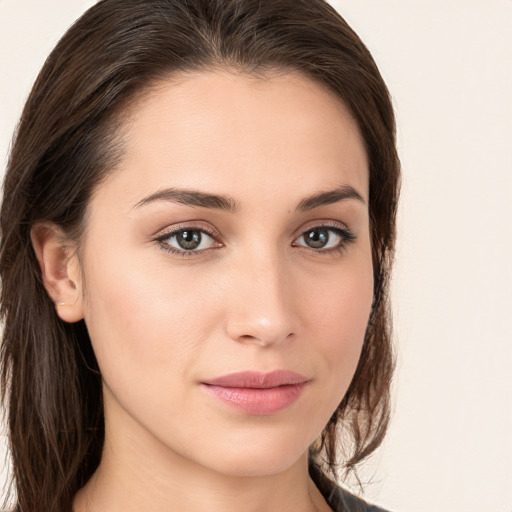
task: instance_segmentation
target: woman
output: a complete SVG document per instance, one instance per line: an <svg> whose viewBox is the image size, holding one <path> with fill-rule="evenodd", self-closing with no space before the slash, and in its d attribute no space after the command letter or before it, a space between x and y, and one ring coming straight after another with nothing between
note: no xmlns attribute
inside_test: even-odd
<svg viewBox="0 0 512 512"><path fill-rule="evenodd" d="M387 427L392 366L387 290L394 242L399 177L393 114L387 89L367 49L335 11L321 0L103 0L86 12L65 35L44 65L25 107L7 168L1 217L2 316L5 325L2 349L2 389L7 406L16 506L19 511L89 512L147 510L247 510L342 511L377 510L332 484L339 466L350 472L379 446Z"/></svg>

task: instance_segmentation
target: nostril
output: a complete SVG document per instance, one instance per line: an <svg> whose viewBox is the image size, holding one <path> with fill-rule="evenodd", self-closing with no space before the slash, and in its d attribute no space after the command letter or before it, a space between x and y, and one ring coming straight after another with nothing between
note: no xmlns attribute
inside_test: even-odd
<svg viewBox="0 0 512 512"><path fill-rule="evenodd" d="M276 344L281 343L293 337L294 333L291 332L284 336L277 332L268 332L257 335L244 334L237 337L237 341L246 343L257 344L263 347L265 347Z"/></svg>

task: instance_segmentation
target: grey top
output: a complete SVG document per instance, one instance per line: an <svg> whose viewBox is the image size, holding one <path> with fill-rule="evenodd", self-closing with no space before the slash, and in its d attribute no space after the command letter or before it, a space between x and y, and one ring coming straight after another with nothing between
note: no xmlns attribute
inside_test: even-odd
<svg viewBox="0 0 512 512"><path fill-rule="evenodd" d="M329 505L334 512L389 512L371 504L340 487L333 482L320 470L312 465L310 465L309 469L311 477Z"/></svg>
<svg viewBox="0 0 512 512"><path fill-rule="evenodd" d="M326 500L334 512L388 512L376 506L368 503L360 498L357 497L340 487L334 486L330 496L324 496Z"/></svg>

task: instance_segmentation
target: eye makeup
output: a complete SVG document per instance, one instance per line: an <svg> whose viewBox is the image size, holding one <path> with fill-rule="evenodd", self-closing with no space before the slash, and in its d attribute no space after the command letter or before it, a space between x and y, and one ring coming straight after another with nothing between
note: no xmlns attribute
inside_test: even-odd
<svg viewBox="0 0 512 512"><path fill-rule="evenodd" d="M224 247L219 232L203 224L185 223L178 226L174 226L152 239L166 252L182 258L198 257L208 252ZM338 254L344 252L349 244L355 242L356 236L351 230L337 223L320 222L312 225L306 229L302 229L299 235L293 239L291 246L320 254Z"/></svg>

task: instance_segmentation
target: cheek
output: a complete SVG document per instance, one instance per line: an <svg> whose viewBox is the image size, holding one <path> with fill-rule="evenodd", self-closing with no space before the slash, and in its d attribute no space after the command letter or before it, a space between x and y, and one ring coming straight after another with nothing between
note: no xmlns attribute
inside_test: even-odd
<svg viewBox="0 0 512 512"><path fill-rule="evenodd" d="M90 264L86 270L88 290L85 317L94 350L103 375L107 383L122 383L123 388L129 389L128 380L148 383L156 375L163 375L168 382L186 377L214 323L217 313L212 301L212 294L203 294L200 279L191 280L187 273L177 271L171 272L166 264L148 264L147 260L132 252L126 259L121 254L104 255L101 262Z"/></svg>
<svg viewBox="0 0 512 512"><path fill-rule="evenodd" d="M325 336L319 338L330 342L326 348L334 353L340 353L352 346L357 351L362 344L371 309L372 299L372 281L364 278L360 280L351 278L340 281L338 287L327 291L321 308L317 307L320 327ZM336 343L337 339L343 342Z"/></svg>
<svg viewBox="0 0 512 512"><path fill-rule="evenodd" d="M357 366L363 345L373 299L373 275L370 252L360 254L357 264L348 269L340 268L338 275L324 281L322 286L314 293L305 294L304 308L308 313L308 330L312 333L317 355L321 355L323 372L332 389L332 396L335 403L340 401L349 385Z"/></svg>

